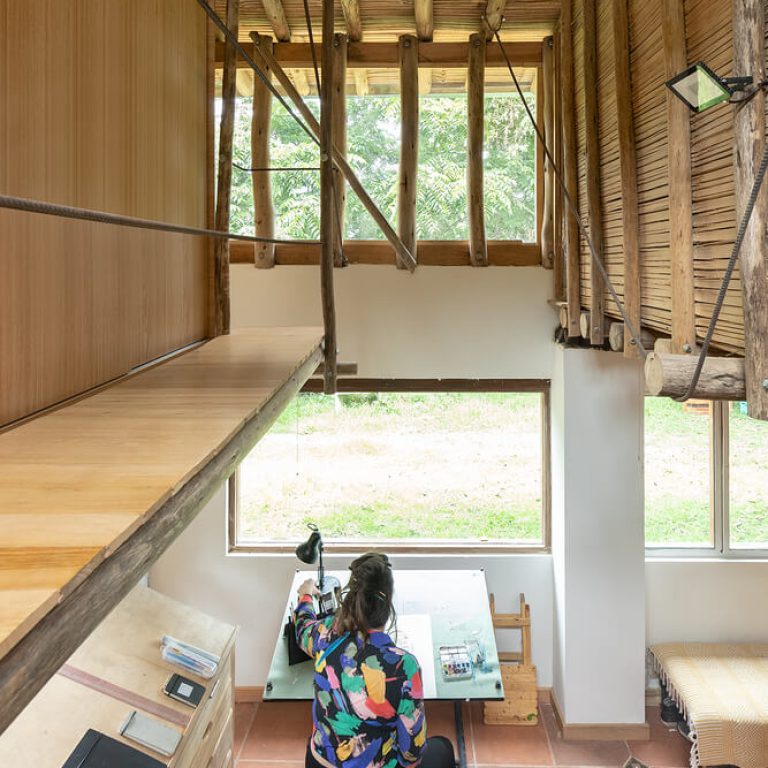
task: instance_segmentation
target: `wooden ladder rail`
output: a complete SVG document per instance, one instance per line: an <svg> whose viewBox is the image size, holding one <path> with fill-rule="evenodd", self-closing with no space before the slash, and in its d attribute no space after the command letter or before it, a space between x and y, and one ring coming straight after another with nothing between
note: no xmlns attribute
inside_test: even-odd
<svg viewBox="0 0 768 768"><path fill-rule="evenodd" d="M525 601L524 593L519 594L520 609L519 613L497 613L495 606L495 597L492 592L489 597L490 608L494 629L521 629L521 651L510 652L500 651L498 655L500 663L517 663L527 666L532 666L531 643L531 630L530 607Z"/></svg>

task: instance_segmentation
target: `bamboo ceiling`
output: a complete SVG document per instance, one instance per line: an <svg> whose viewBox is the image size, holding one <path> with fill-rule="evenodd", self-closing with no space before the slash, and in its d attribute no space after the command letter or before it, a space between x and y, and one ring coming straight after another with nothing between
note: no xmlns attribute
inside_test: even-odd
<svg viewBox="0 0 768 768"><path fill-rule="evenodd" d="M363 41L393 41L403 34L416 34L414 0L359 0ZM504 12L505 20L501 33L503 39L522 41L540 40L552 32L560 12L560 0L508 0ZM470 34L484 29L482 19L486 6L486 0L433 0L434 42L465 41ZM240 40L247 41L252 30L263 34L275 34L261 0L240 0ZM290 32L291 42L306 42L308 38L304 12L303 0L281 0ZM316 38L320 37L321 0L308 0ZM336 2L336 32L347 32L341 3ZM226 0L215 0L215 9L224 18Z"/></svg>

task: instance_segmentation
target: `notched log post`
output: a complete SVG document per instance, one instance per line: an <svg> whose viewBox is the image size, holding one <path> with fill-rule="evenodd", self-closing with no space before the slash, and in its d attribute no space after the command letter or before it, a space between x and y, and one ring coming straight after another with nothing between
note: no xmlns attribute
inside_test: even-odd
<svg viewBox="0 0 768 768"><path fill-rule="evenodd" d="M696 344L693 261L693 235L690 139L690 111L673 93L667 92L669 197L670 203L670 238L672 333L673 346L676 353L691 353ZM687 67L685 24L683 4L678 0L661 0L661 21L667 78L671 78Z"/></svg>
<svg viewBox="0 0 768 768"><path fill-rule="evenodd" d="M324 323L324 390L326 394L336 393L337 365L337 339L334 288L334 268L335 204L333 188L333 144L332 140L334 100L333 96L335 55L334 48L334 0L323 0L321 64L322 68L321 93L320 148L320 232L322 254L320 263L322 303Z"/></svg>
<svg viewBox="0 0 768 768"><path fill-rule="evenodd" d="M565 183L570 198L575 202L578 198L578 172L576 114L574 72L573 19L573 0L563 0L561 15L561 97L563 124L563 167ZM580 239L578 223L570 210L566 209L564 213L564 245L566 252L566 297L568 312L568 321L567 334L569 338L576 338L580 336L579 325L581 307L580 292Z"/></svg>
<svg viewBox="0 0 768 768"><path fill-rule="evenodd" d="M224 232L229 231L233 141L236 98L236 63L237 55L233 46L226 42L222 89L222 110L219 138L218 175L215 220L215 229ZM217 238L214 247L214 327L215 335L227 335L230 329L229 243L225 238ZM239 0L227 0L226 23L237 37L239 14Z"/></svg>
<svg viewBox="0 0 768 768"><path fill-rule="evenodd" d="M542 219L540 237L542 266L548 269L554 268L554 204L555 184L554 167L545 154L543 160L543 176L544 186ZM543 111L544 135L548 150L554 156L554 65L553 37L547 37L543 43L543 59L541 75L544 98Z"/></svg>
<svg viewBox="0 0 768 768"><path fill-rule="evenodd" d="M333 117L332 140L334 146L343 157L347 158L347 124L346 89L348 37L344 34L335 34L334 39L334 63L332 97L334 101L333 108ZM334 263L336 267L346 266L343 251L343 241L345 228L346 184L344 177L334 165L334 183L335 205L334 213L336 218L336 223L334 245Z"/></svg>
<svg viewBox="0 0 768 768"><path fill-rule="evenodd" d="M253 91L251 146L251 161L254 168L267 168L271 167L270 148L270 131L272 111L272 94L264 83L253 73ZM274 234L274 214L271 179L271 173L264 171L252 173L255 231L256 236L272 238ZM272 268L275 263L275 243L255 243L254 248L254 263L257 268ZM272 50L273 43L270 38L264 37L261 44ZM271 72L268 67L264 73L271 77Z"/></svg>
<svg viewBox="0 0 768 768"><path fill-rule="evenodd" d="M768 420L768 253L766 243L766 226L768 222L768 182L764 182L753 212L739 255L744 316L746 373L746 398L748 402L748 414L754 418ZM735 146L737 221L742 218L764 150L766 125L765 114L765 92L761 89L749 102L735 109L734 126ZM734 76L753 76L755 83L765 80L764 48L764 8L762 0L733 0L734 57Z"/></svg>
<svg viewBox="0 0 768 768"><path fill-rule="evenodd" d="M467 170L470 261L473 266L487 266L488 262L484 207L483 151L484 147L484 98L486 39L485 34L476 33L470 37L469 46L468 77L468 161Z"/></svg>
<svg viewBox="0 0 768 768"><path fill-rule="evenodd" d="M416 227L417 184L419 146L419 97L418 60L419 42L417 37L410 35L402 35L399 40L400 63L401 105L401 147L398 194L398 233L400 238L416 260L418 260L416 249L417 240ZM398 257L397 266L402 269L406 267Z"/></svg>

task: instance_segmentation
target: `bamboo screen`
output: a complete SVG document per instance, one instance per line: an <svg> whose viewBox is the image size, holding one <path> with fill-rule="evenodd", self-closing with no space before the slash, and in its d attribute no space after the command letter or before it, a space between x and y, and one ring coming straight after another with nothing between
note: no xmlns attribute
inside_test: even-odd
<svg viewBox="0 0 768 768"><path fill-rule="evenodd" d="M671 332L671 296L670 205L668 177L667 78L661 24L661 0L628 0L630 27L632 97L638 182L641 279L641 324L666 335ZM696 325L699 338L704 336L735 236L735 208L732 110L724 105L691 118L692 191ZM613 38L613 2L597 2L598 83L590 85L598 90L601 195L605 265L619 296L623 298L622 194L617 132ZM730 1L684 0L688 62L705 61L723 77L732 74L732 25ZM583 0L575 0L573 12L574 70L578 151L578 205L583 220L587 223L583 44ZM713 340L720 349L737 352L743 350L743 318L738 270L734 277ZM580 295L583 308L589 306L591 263L586 242L582 238L580 258ZM618 310L606 291L606 315L619 319Z"/></svg>

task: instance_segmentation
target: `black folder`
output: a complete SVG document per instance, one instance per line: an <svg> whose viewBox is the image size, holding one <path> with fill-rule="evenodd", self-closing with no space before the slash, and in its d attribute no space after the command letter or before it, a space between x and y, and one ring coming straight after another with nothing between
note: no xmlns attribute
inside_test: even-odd
<svg viewBox="0 0 768 768"><path fill-rule="evenodd" d="M94 730L89 729L61 768L165 768L165 764L132 747Z"/></svg>

